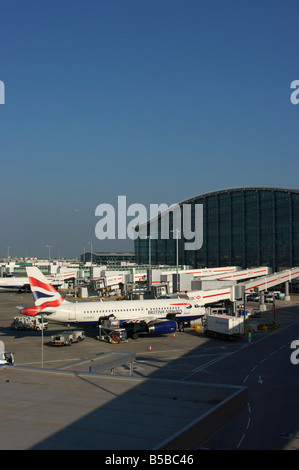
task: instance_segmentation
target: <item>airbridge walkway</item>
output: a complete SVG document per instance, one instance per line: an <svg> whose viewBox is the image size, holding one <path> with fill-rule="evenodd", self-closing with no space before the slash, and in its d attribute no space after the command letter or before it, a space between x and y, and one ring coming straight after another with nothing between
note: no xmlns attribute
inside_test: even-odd
<svg viewBox="0 0 299 470"><path fill-rule="evenodd" d="M205 305L209 303L214 303L226 300L233 302L244 298L244 293L257 292L262 293L273 287L281 284L285 284L285 291L286 295L285 300L290 300L289 293L289 283L295 279L299 278L299 266L276 273L268 274L260 276L261 269L257 268L251 270L249 274L245 272L236 272L232 275L223 276L223 272L220 276L212 276L211 282L214 282L214 287L219 281L219 286L225 278L226 282L231 281L231 285L227 285L221 288L193 291L187 292L187 298L198 301L200 305ZM242 276L251 277L251 278L243 282L236 283L236 279L242 279ZM264 299L262 294L260 307L263 311ZM210 279L205 276L205 280Z"/></svg>

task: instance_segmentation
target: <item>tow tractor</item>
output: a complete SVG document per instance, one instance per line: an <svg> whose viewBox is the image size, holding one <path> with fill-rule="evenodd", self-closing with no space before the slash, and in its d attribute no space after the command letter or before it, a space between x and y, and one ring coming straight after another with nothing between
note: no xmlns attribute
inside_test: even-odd
<svg viewBox="0 0 299 470"><path fill-rule="evenodd" d="M111 343L115 343L128 342L126 328L119 328L119 322L115 320L105 319L99 319L99 333L98 340L105 341Z"/></svg>
<svg viewBox="0 0 299 470"><path fill-rule="evenodd" d="M82 341L85 337L84 335L84 331L80 330L82 331L65 331L62 333L55 335L51 336L51 345L58 346L67 346L65 345L71 346L73 342L78 342Z"/></svg>
<svg viewBox="0 0 299 470"><path fill-rule="evenodd" d="M0 341L0 366L10 365L8 366L14 365L14 354L10 352L6 352L5 350L5 346L3 341Z"/></svg>

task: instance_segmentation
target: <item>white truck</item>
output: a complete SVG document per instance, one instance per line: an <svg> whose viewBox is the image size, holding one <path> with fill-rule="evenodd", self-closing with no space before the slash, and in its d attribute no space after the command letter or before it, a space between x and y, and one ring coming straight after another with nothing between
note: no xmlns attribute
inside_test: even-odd
<svg viewBox="0 0 299 470"><path fill-rule="evenodd" d="M85 338L84 333L84 331L80 330L82 331L65 331L59 334L58 334L51 336L51 345L56 346L64 346L66 345L71 346L72 343L81 341Z"/></svg>
<svg viewBox="0 0 299 470"><path fill-rule="evenodd" d="M236 339L244 333L244 320L240 317L236 317L228 315L207 315L206 323L204 327L204 333L208 336L219 337L227 339Z"/></svg>
<svg viewBox="0 0 299 470"><path fill-rule="evenodd" d="M46 330L48 327L48 323L45 319L38 315L37 315L33 317L22 316L13 318L13 322L11 324L11 328L15 330L30 330L41 331L42 329Z"/></svg>

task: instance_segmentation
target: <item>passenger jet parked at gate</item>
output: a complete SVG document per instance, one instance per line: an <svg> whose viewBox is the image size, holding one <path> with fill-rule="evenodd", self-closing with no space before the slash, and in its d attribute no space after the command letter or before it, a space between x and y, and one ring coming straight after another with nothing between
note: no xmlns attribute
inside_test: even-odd
<svg viewBox="0 0 299 470"><path fill-rule="evenodd" d="M196 301L182 299L144 300L85 302L69 302L62 298L60 294L56 290L40 271L37 267L27 267L27 273L35 303L35 307L18 307L23 315L32 316L39 314L45 315L48 321L53 321L57 322L90 326L97 326L100 320L106 318L118 321L121 326L133 326L136 333L139 324L142 331L161 334L175 332L177 327L177 323L188 322L203 317L205 313L205 308L198 305Z"/></svg>
<svg viewBox="0 0 299 470"><path fill-rule="evenodd" d="M0 289L11 290L18 290L21 292L30 292L30 283L28 277L23 277L6 277L0 278ZM76 273L70 273L66 274L59 274L55 276L50 276L46 279L53 284L52 285L58 288L62 285L65 280L75 277Z"/></svg>

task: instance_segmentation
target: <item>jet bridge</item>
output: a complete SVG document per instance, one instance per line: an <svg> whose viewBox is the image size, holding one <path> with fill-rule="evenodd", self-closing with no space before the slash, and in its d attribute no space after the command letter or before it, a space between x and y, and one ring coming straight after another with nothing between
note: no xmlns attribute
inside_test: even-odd
<svg viewBox="0 0 299 470"><path fill-rule="evenodd" d="M251 292L259 292L262 294L270 288L280 284L285 284L285 300L290 300L289 291L289 283L295 279L299 277L299 267L289 269L267 276L244 283L245 291L246 293ZM265 310L265 302L264 295L261 295L260 304L260 309L261 311Z"/></svg>
<svg viewBox="0 0 299 470"><path fill-rule="evenodd" d="M295 279L299 277L299 267L295 267L287 270L282 271L261 277L261 278L248 281L241 284L245 286L245 291L247 292L259 290L260 291L266 290L271 287L284 283L288 283Z"/></svg>
<svg viewBox="0 0 299 470"><path fill-rule="evenodd" d="M238 271L231 273L220 273L212 275L206 276L203 278L208 281L213 280L217 280L221 281L232 280L237 281L245 279L250 279L258 277L270 275L272 273L272 269L268 267L259 267L255 268L252 268ZM201 277L198 278L201 279Z"/></svg>
<svg viewBox="0 0 299 470"><path fill-rule="evenodd" d="M288 290L289 282L299 277L299 267L295 267L290 269L271 274L266 275L258 278L252 279L253 275L251 275L251 279L228 287L208 290L195 290L187 293L187 298L198 301L198 304L202 306L209 304L227 300L234 302L238 299L239 301L241 294L239 293L260 292L265 291L274 286L285 283L286 287L286 300L289 300Z"/></svg>
<svg viewBox="0 0 299 470"><path fill-rule="evenodd" d="M214 289L219 289L232 286L233 285L239 285L240 281L248 280L253 279L267 275L269 275L272 273L272 269L268 267L257 267L230 273L214 274L214 275L202 277L197 278L191 281L191 290L202 290L204 291Z"/></svg>
<svg viewBox="0 0 299 470"><path fill-rule="evenodd" d="M210 303L216 303L225 300L232 300L232 292L233 288L230 286L225 288L219 289L203 290L191 291L186 294L188 299L198 301L199 306L203 306Z"/></svg>

